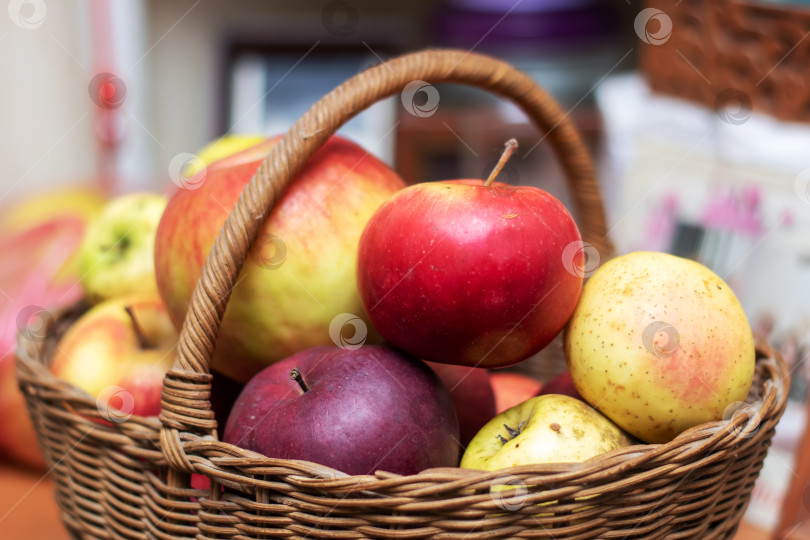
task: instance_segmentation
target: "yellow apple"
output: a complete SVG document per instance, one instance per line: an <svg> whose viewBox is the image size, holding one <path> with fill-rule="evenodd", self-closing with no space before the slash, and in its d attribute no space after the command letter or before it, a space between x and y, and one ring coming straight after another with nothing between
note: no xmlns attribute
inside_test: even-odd
<svg viewBox="0 0 810 540"><path fill-rule="evenodd" d="M583 397L627 432L649 443L667 442L686 429L701 423L721 419L725 408L734 402L746 400L754 375L755 351L752 332L743 309L729 286L719 277L699 263L664 253L635 252L609 260L587 282L565 333L565 352L573 383Z"/></svg>
<svg viewBox="0 0 810 540"><path fill-rule="evenodd" d="M554 463L581 462L603 453L633 443L625 433L597 411L578 399L558 394L549 394L529 399L520 404L505 411L488 422L470 442L461 461L461 468L485 470L496 470L519 465Z"/></svg>
<svg viewBox="0 0 810 540"><path fill-rule="evenodd" d="M100 405L107 404L119 411L101 410L108 420L120 419L129 415L152 416L159 414L161 406L162 377L173 366L178 335L160 298L156 296L132 296L108 300L93 307L75 322L60 341L50 369L56 376L77 386L99 400Z"/></svg>

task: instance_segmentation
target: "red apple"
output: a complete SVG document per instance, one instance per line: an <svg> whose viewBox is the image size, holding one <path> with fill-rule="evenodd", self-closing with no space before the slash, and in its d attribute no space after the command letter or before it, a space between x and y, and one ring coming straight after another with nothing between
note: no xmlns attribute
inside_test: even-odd
<svg viewBox="0 0 810 540"><path fill-rule="evenodd" d="M492 418L496 415L495 395L491 383L489 372L485 369L426 362L438 375L450 392L458 419L460 432L460 443L465 447L480 429Z"/></svg>
<svg viewBox="0 0 810 540"><path fill-rule="evenodd" d="M166 371L173 366L178 335L160 299L152 296L131 296L104 301L88 311L75 322L60 340L50 370L57 376L77 386L99 400L99 410L108 421L122 421L130 415L157 416L161 409L162 382Z"/></svg>
<svg viewBox="0 0 810 540"><path fill-rule="evenodd" d="M491 372L490 377L496 401L496 410L498 414L537 395L543 386L541 382L523 374L511 372Z"/></svg>
<svg viewBox="0 0 810 540"><path fill-rule="evenodd" d="M582 273L574 270L582 267L583 252L580 234L570 214L557 199L539 188L528 186L515 187L498 183L486 185L480 179L414 184L395 195L374 214L361 237L358 264L358 281L361 297L374 326L387 341L411 355L433 362L492 368L514 365L542 349L561 331L574 309L582 287Z"/></svg>
<svg viewBox="0 0 810 540"><path fill-rule="evenodd" d="M329 325L341 314L351 314L364 321L370 343L376 338L360 301L356 284L357 244L363 228L373 212L405 184L390 168L357 145L334 136L312 158L294 180L268 217L234 288L224 316L212 368L242 383L267 365L312 346L332 344ZM275 138L210 165L174 194L165 210L157 232L155 259L158 288L177 327L181 325L204 262L228 214L261 162L279 139Z"/></svg>
<svg viewBox="0 0 810 540"><path fill-rule="evenodd" d="M372 345L354 349L330 347L316 347L300 352L265 369L249 381L234 406L225 429L224 441L275 458L308 460L354 475L374 474L376 469L406 475L432 467L457 466L459 461L458 426L451 396L436 374L421 361L407 357L389 347ZM292 379L294 369L298 370L297 381Z"/></svg>
<svg viewBox="0 0 810 540"><path fill-rule="evenodd" d="M585 401L576 389L571 378L570 372L566 370L545 382L540 390L536 395L557 394L566 395L580 400Z"/></svg>

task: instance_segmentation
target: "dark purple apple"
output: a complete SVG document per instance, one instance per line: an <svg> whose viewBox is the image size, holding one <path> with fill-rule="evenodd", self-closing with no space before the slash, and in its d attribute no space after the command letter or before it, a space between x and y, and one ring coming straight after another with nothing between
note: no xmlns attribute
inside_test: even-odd
<svg viewBox="0 0 810 540"><path fill-rule="evenodd" d="M250 380L235 403L225 428L224 441L271 457L312 461L354 475L374 474L376 469L406 475L432 467L457 466L459 461L459 428L450 394L436 374L423 362L406 356L389 347L368 345L354 350L332 347L315 347L295 354L263 370Z"/></svg>
<svg viewBox="0 0 810 540"><path fill-rule="evenodd" d="M584 400L575 387L571 378L570 372L566 370L547 381L536 395L538 396L548 394L559 394L569 396L584 401Z"/></svg>
<svg viewBox="0 0 810 540"><path fill-rule="evenodd" d="M458 419L460 432L460 443L465 447L484 425L497 414L495 401L495 397L488 370L480 368L426 362L438 375L450 392Z"/></svg>

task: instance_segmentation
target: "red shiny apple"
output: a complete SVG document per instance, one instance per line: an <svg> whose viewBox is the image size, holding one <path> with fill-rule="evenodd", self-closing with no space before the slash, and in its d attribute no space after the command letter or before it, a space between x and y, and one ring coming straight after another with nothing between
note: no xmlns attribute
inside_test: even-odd
<svg viewBox="0 0 810 540"><path fill-rule="evenodd" d="M523 374L505 371L501 372L491 372L490 377L496 401L496 410L498 414L537 395L543 385L541 382Z"/></svg>
<svg viewBox="0 0 810 540"><path fill-rule="evenodd" d="M312 461L354 475L373 474L376 469L406 475L432 467L457 466L459 461L458 426L451 396L437 375L421 361L408 357L389 347L368 345L358 348L316 347L300 352L265 369L250 380L236 402L226 425L224 441L271 457Z"/></svg>
<svg viewBox="0 0 810 540"><path fill-rule="evenodd" d="M330 323L344 313L363 320L368 333L367 344L379 339L371 327L359 298L356 281L357 244L366 222L379 206L405 185L391 169L357 145L339 137L332 137L310 160L290 185L265 222L229 300L220 331L212 368L243 383L267 365L312 346L331 345ZM227 216L262 161L278 141L278 137L211 164L192 178L169 201L158 228L155 249L155 263L158 288L175 325L180 328L204 262Z"/></svg>
<svg viewBox="0 0 810 540"><path fill-rule="evenodd" d="M460 434L460 443L465 447L469 442L488 421L496 415L495 397L488 370L463 366L426 362L438 375L451 394L459 424Z"/></svg>
<svg viewBox="0 0 810 540"><path fill-rule="evenodd" d="M566 395L580 400L585 401L574 386L571 377L570 372L566 370L545 382L540 390L536 395L557 394Z"/></svg>
<svg viewBox="0 0 810 540"><path fill-rule="evenodd" d="M416 184L399 192L375 212L361 236L358 263L358 284L362 301L376 329L388 342L412 355L433 362L492 368L505 367L521 362L546 346L563 328L575 308L582 286L582 242L577 226L565 207L549 193L532 186L487 185L481 180L458 180Z"/></svg>

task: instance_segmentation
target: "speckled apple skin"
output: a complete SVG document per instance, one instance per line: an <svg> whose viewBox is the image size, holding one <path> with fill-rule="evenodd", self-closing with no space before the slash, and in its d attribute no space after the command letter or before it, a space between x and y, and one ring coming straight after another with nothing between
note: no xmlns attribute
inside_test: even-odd
<svg viewBox="0 0 810 540"><path fill-rule="evenodd" d="M626 431L649 443L665 443L690 427L703 423L721 419L725 408L732 402L746 400L752 382L755 364L755 350L751 328L739 301L726 283L706 267L693 261L662 253L635 252L609 260L587 281L565 334L565 352L573 383L583 397Z"/></svg>

